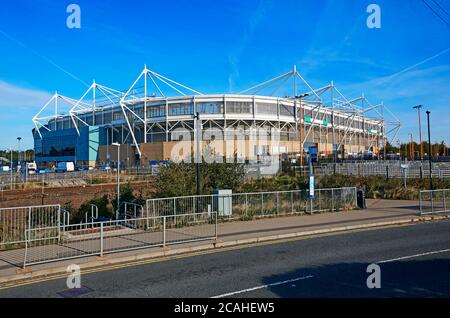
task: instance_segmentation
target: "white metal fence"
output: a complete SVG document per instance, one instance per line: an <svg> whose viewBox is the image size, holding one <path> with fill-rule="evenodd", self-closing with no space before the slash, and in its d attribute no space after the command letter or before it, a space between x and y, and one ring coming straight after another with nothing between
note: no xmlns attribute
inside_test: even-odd
<svg viewBox="0 0 450 318"><path fill-rule="evenodd" d="M149 199L146 204L147 216L158 217L156 216L172 215L176 216L180 214L207 212L214 211L218 212L219 219L244 219L254 217L265 217L277 215L282 215L323 212L328 212L353 209L357 206L356 197L356 187L341 188L317 189L316 188L314 198L309 200L309 190L299 190L266 192L240 193L225 195L210 195L190 196L155 199Z"/></svg>
<svg viewBox="0 0 450 318"><path fill-rule="evenodd" d="M33 228L37 229L47 227L58 227L65 219L65 214L62 221L61 216L61 209L60 205L44 205L42 206L30 206L24 207L2 208L0 210L0 250L15 244L20 244L26 242L25 230Z"/></svg>
<svg viewBox="0 0 450 318"><path fill-rule="evenodd" d="M0 173L0 191L14 191L26 189L40 188L69 187L76 187L80 186L79 180L80 181L85 184L96 184L115 183L117 179L117 175L116 172L103 172L99 171L93 172L78 171L74 172L71 172L59 174L60 173L37 174L31 175L25 178L22 174L13 173L12 179L9 174L4 173ZM120 179L121 183L132 182L142 182L151 180L152 174L138 173L125 173L121 172Z"/></svg>
<svg viewBox="0 0 450 318"><path fill-rule="evenodd" d="M199 241L217 239L217 212L205 213L187 214L175 216L166 216L143 218L125 219L84 224L53 226L26 229L26 244L24 254L23 267L59 260L63 260L89 256L101 256L110 253L153 247L164 247L169 245Z"/></svg>
<svg viewBox="0 0 450 318"><path fill-rule="evenodd" d="M428 162L424 162L416 161L412 162L390 161L383 162L373 161L374 162L354 163L322 164L314 167L314 173L317 175L331 175L335 174L339 175L356 176L380 176L388 178L428 178L430 174L430 170ZM450 163L432 163L432 178L450 179ZM402 164L406 164L408 168L402 168Z"/></svg>
<svg viewBox="0 0 450 318"><path fill-rule="evenodd" d="M302 190L214 195L193 196L146 200L146 206L125 202L123 212L117 220L97 222L87 217L85 222L78 224L69 224L70 215L58 205L10 208L0 209L0 257L4 260L11 256L16 259L10 262L25 266L61 260L90 256L102 256L109 253L192 242L196 241L217 239L217 228L218 220L241 219L279 215L313 213L318 212L348 210L356 208L356 187L346 188L316 189L314 198L310 200L308 191Z"/></svg>
<svg viewBox="0 0 450 318"><path fill-rule="evenodd" d="M426 190L420 191L419 195L420 205L420 215L435 214L446 213L450 212L450 189L438 189L436 190Z"/></svg>

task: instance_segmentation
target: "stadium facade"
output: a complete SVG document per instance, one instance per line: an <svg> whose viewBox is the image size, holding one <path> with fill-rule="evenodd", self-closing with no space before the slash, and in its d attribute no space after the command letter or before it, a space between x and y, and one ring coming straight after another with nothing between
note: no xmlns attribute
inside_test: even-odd
<svg viewBox="0 0 450 318"><path fill-rule="evenodd" d="M238 153L241 160L256 160L263 155L299 156L300 150L304 155L312 146L317 150L319 157L337 157L360 156L366 153L377 154L388 139L393 143L400 127L400 123L384 104L372 105L364 96L348 100L333 83L318 89L313 89L294 67L291 71L235 94L204 94L145 68L127 91L118 91L94 82L80 99L72 99L56 93L33 118L36 160L39 166L49 166L61 161L73 161L80 165L98 165L117 161L117 150L113 143L119 143L121 163L128 166L147 166L151 160L189 160L197 148L216 157L236 158ZM395 119L390 121L385 118L387 112ZM261 138L261 129L267 138ZM306 93L296 94L302 89Z"/></svg>

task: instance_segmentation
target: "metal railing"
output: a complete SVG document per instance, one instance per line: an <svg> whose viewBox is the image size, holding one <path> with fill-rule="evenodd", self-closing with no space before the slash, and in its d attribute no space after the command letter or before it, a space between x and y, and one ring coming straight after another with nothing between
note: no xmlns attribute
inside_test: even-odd
<svg viewBox="0 0 450 318"><path fill-rule="evenodd" d="M189 196L154 199L149 199L146 203L146 215L153 217L168 215L174 215L175 217L180 214L191 213L204 213L212 211L217 211L219 219L231 220L234 219L245 219L255 217L268 217L278 215L303 214L311 214L319 212L329 212L354 209L357 205L356 198L356 187L342 188L316 189L314 198L310 200L308 190L298 190L267 192L239 193L227 195L209 195Z"/></svg>
<svg viewBox="0 0 450 318"><path fill-rule="evenodd" d="M419 195L420 209L420 215L437 214L450 212L450 189L438 189L436 190L424 190L420 191Z"/></svg>
<svg viewBox="0 0 450 318"><path fill-rule="evenodd" d="M116 173L112 172L91 172L77 171L63 174L54 173L29 175L25 180L21 174L14 174L12 179L5 174L0 176L0 190L4 192L13 191L32 189L45 189L63 187L79 187L80 185L79 181L85 184L99 184L115 183L117 179ZM124 183L129 182L142 182L151 180L152 174L138 173L140 174L121 173L120 177L120 181Z"/></svg>
<svg viewBox="0 0 450 318"><path fill-rule="evenodd" d="M0 250L10 245L25 243L26 239L25 234L25 230L33 228L38 229L48 227L58 227L61 223L61 209L60 205L44 205L40 206L27 206L23 207L1 208L0 211ZM64 223L66 217L64 216Z"/></svg>
<svg viewBox="0 0 450 318"><path fill-rule="evenodd" d="M399 161L393 162L389 161L383 162L374 161L372 162L367 162L328 164L321 164L314 167L314 173L319 176L332 175L340 175L366 177L367 176L379 176L389 178L428 178L430 174L430 169L427 162L414 161L407 162ZM450 179L450 163L445 162L439 163L434 162L432 165L432 178L445 179ZM402 168L402 164L406 164L408 168ZM307 171L307 167L303 169L306 174Z"/></svg>
<svg viewBox="0 0 450 318"><path fill-rule="evenodd" d="M97 222L93 218L98 215L94 207L91 212L91 218L87 217L86 222L78 224L70 224L70 214L57 205L12 208L0 209L0 253L3 258L7 258L10 254L21 259L17 262L24 266L87 256L102 256L109 253L192 242L196 241L217 239L218 234L217 229L218 220L243 219L257 217L268 217L277 215L300 214L331 211L349 210L356 207L356 187L346 188L316 189L314 198L310 200L308 190L302 190L215 195L191 196L148 200L145 207L132 203L124 202L124 214L122 219Z"/></svg>
<svg viewBox="0 0 450 318"><path fill-rule="evenodd" d="M173 216L148 217L81 224L65 225L29 228L24 231L26 240L23 263L23 267L60 260L70 259L88 256L102 256L106 254L152 247L164 247L169 245L200 241L217 239L217 212L195 213Z"/></svg>
<svg viewBox="0 0 450 318"><path fill-rule="evenodd" d="M137 203L129 202L122 202L122 209L124 209L120 212L122 213L124 219L136 218L141 217L144 210L143 206Z"/></svg>

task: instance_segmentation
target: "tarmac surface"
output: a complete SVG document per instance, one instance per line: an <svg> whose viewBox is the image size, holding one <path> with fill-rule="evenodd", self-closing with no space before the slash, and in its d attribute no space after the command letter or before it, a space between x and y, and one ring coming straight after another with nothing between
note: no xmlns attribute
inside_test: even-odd
<svg viewBox="0 0 450 318"><path fill-rule="evenodd" d="M273 242L266 245L243 247L237 249L182 258L85 274L81 273L81 289L69 290L66 284L66 278L47 281L0 290L0 298L9 297L215 297L254 297L258 298L275 297L287 298L296 297L450 297L450 221L440 221L399 227L382 228L283 242ZM377 263L381 270L380 280L381 288L368 289L366 282L369 275L366 268L373 263Z"/></svg>

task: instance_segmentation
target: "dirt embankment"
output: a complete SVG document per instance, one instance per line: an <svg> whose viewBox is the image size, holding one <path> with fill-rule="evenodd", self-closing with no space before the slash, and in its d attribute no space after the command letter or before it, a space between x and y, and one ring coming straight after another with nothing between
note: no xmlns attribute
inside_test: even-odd
<svg viewBox="0 0 450 318"><path fill-rule="evenodd" d="M117 189L117 184L113 183L107 184L98 184L75 187L47 188L42 193L42 189L30 189L11 191L5 191L0 194L0 208L11 207L57 204L63 205L68 202L71 202L74 207L77 208L83 203L96 197L107 195L115 197ZM129 183L135 192L136 195L141 195L145 198L149 197L154 190L152 181L138 181Z"/></svg>

